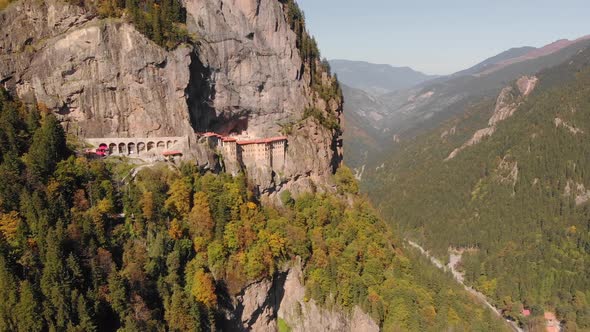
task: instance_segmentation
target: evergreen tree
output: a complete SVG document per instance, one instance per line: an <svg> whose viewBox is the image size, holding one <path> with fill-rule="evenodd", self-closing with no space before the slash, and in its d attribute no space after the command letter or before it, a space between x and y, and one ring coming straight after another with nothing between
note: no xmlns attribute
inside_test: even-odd
<svg viewBox="0 0 590 332"><path fill-rule="evenodd" d="M46 115L42 122L41 127L35 132L31 146L25 158L25 162L33 178L39 181L46 179L52 174L55 169L58 162L66 157L68 153L66 145L65 134L56 117L52 115Z"/></svg>
<svg viewBox="0 0 590 332"><path fill-rule="evenodd" d="M19 301L15 309L16 312L18 331L28 331L32 332L37 331L42 331L43 327L43 321L39 317L41 309L32 286L27 280L21 282L19 296Z"/></svg>
<svg viewBox="0 0 590 332"><path fill-rule="evenodd" d="M17 286L16 279L12 272L11 272L4 257L0 252L0 295L2 299L0 302L0 330L5 331L12 331L16 330L17 324L17 318L14 311L17 303Z"/></svg>

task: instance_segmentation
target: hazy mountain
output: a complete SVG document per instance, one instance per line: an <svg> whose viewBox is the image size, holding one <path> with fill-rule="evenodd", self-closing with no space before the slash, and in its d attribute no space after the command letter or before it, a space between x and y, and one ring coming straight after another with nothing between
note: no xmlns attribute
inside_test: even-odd
<svg viewBox="0 0 590 332"><path fill-rule="evenodd" d="M344 105L344 134L345 150L352 153L345 153L345 163L351 167L357 168L366 163L366 159L369 154L379 150L381 146L380 138L381 136L381 123L390 111L388 105L384 104L379 97L373 95L360 89L356 89L343 84L341 84L344 97L346 101Z"/></svg>
<svg viewBox="0 0 590 332"><path fill-rule="evenodd" d="M487 59L465 70L460 71L450 76L472 75L478 73L491 67L503 61L520 57L536 49L535 47L525 46L526 47L513 48L494 56Z"/></svg>
<svg viewBox="0 0 590 332"><path fill-rule="evenodd" d="M428 75L414 70L408 67L395 67L385 64L376 64L360 61L338 60L331 60L330 64L333 72L337 74L340 81L348 86L368 92L377 95L411 87L415 85L437 77Z"/></svg>
<svg viewBox="0 0 590 332"><path fill-rule="evenodd" d="M524 75L532 75L546 68L558 65L590 45L590 39L584 37L571 41L559 41L540 48L524 47L511 49L489 58L472 67L448 76L436 78L410 85L406 88L375 96L368 96L351 89L344 89L345 111L345 118L357 128L364 128L364 137L371 137L373 141L379 143L368 150L365 143L349 143L345 159L350 166L359 169L374 151L397 144L399 140L407 139L435 127L457 114L461 114L472 103L484 97L494 98L506 84ZM375 114L382 116L375 122ZM364 82L362 77L356 81ZM339 80L343 80L339 73Z"/></svg>
<svg viewBox="0 0 590 332"><path fill-rule="evenodd" d="M380 96L382 102L392 106L388 119L384 120L383 125L395 134L403 136L411 136L423 130L437 125L443 121L463 110L464 105L474 99L497 95L502 87L521 76L534 74L546 68L558 65L590 45L590 38L581 38L574 41L552 43L540 49L534 49L523 55L516 56L523 53L524 49L514 49L491 58L474 67L450 76L427 82L411 89L402 91L398 91Z"/></svg>

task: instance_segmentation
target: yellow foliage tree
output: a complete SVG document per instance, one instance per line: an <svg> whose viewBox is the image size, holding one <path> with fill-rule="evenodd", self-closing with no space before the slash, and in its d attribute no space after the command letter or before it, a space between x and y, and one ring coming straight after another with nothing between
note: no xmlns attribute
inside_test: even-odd
<svg viewBox="0 0 590 332"><path fill-rule="evenodd" d="M180 222L176 219L174 219L170 224L170 226L168 230L169 235L172 239L177 240L181 239L183 234L182 229Z"/></svg>
<svg viewBox="0 0 590 332"><path fill-rule="evenodd" d="M0 214L0 233L10 242L15 239L17 230L21 220L17 212L12 210L11 212L4 214Z"/></svg>
<svg viewBox="0 0 590 332"><path fill-rule="evenodd" d="M113 204L111 200L107 198L100 200L97 205L97 209L99 213L105 215L103 214L112 213L114 209L114 208Z"/></svg>
<svg viewBox="0 0 590 332"><path fill-rule="evenodd" d="M177 216L183 219L187 216L190 210L190 201L191 189L187 183L182 179L178 179L172 184L168 193L169 197L165 202L165 207L173 212L177 214Z"/></svg>
<svg viewBox="0 0 590 332"><path fill-rule="evenodd" d="M461 320L456 311L452 308L448 310L447 317L447 322L452 326L456 326Z"/></svg>
<svg viewBox="0 0 590 332"><path fill-rule="evenodd" d="M217 297L215 293L215 285L212 278L210 274L207 273L202 270L200 270L195 273L192 288L192 294L198 302L203 303L206 307L211 308L217 305Z"/></svg>
<svg viewBox="0 0 590 332"><path fill-rule="evenodd" d="M143 193L143 194L140 202L142 210L143 215L147 221L151 221L153 217L154 207L153 193L149 191L147 191Z"/></svg>
<svg viewBox="0 0 590 332"><path fill-rule="evenodd" d="M206 240L211 240L213 236L214 223L211 214L207 196L204 192L197 192L194 196L194 205L188 217L188 223L189 231L193 237L200 237Z"/></svg>

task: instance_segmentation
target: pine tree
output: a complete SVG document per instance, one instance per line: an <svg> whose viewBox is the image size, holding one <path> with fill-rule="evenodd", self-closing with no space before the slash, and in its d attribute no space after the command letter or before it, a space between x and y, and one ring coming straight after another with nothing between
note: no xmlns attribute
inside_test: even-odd
<svg viewBox="0 0 590 332"><path fill-rule="evenodd" d="M16 313L18 318L18 331L41 331L43 328L43 321L39 318L40 308L39 303L36 297L31 284L26 280L20 283L19 301L16 307Z"/></svg>
<svg viewBox="0 0 590 332"><path fill-rule="evenodd" d="M33 142L28 153L25 157L25 162L31 174L37 181L46 182L48 178L54 171L58 162L64 159L68 153L65 136L63 129L55 116L51 114L45 116L41 127L34 133Z"/></svg>
<svg viewBox="0 0 590 332"><path fill-rule="evenodd" d="M12 272L9 269L6 260L0 251L0 298L2 299L0 302L0 331L15 331L17 327L18 318L15 314L15 307L17 303L17 286L16 279Z"/></svg>

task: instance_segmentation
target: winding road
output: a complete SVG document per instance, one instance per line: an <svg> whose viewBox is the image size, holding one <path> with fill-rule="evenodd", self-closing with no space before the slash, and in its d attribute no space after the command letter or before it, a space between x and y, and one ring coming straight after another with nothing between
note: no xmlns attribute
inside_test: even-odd
<svg viewBox="0 0 590 332"><path fill-rule="evenodd" d="M524 332L515 322L505 319L497 308L489 302L488 298L483 294L470 287L465 284L463 275L455 269L455 265L461 260L461 255L457 254L451 254L449 265L445 266L441 261L431 255L421 246L413 241L407 240L408 244L417 249L418 249L421 254L426 257L438 268L444 271L451 270L455 280L464 287L464 289L477 298L481 302L495 313L498 317L507 322L511 329L516 332Z"/></svg>

